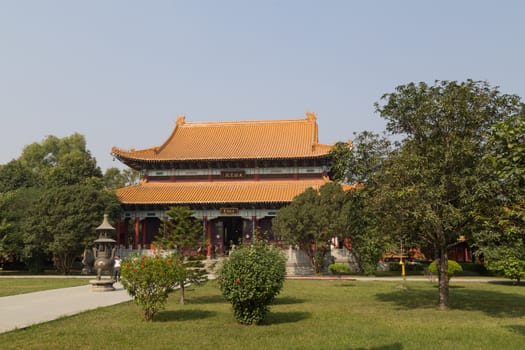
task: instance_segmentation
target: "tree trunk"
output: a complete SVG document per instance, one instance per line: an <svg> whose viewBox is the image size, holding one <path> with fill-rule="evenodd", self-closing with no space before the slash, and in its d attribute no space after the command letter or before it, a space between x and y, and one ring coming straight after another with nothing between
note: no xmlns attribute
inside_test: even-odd
<svg viewBox="0 0 525 350"><path fill-rule="evenodd" d="M315 272L316 274L320 274L323 272L324 264L325 260L326 250L322 249L319 249L314 252L315 259L314 262L314 266Z"/></svg>
<svg viewBox="0 0 525 350"><path fill-rule="evenodd" d="M439 254L436 263L438 270L438 277L439 299L439 306L440 310L447 310L449 305L449 287L448 264L448 259L446 251L446 248L439 249Z"/></svg>
<svg viewBox="0 0 525 350"><path fill-rule="evenodd" d="M69 275L71 271L72 261L73 263L73 257L66 253L62 253L64 254L58 254L54 255L54 264L58 271L65 275Z"/></svg>
<svg viewBox="0 0 525 350"><path fill-rule="evenodd" d="M183 281L180 285L180 291L181 289L180 298L180 304L183 305L184 305L184 283Z"/></svg>
<svg viewBox="0 0 525 350"><path fill-rule="evenodd" d="M319 268L319 265L317 257L317 252L315 248L315 244L311 244L302 248L303 249L310 260L311 265L313 270L314 270L314 273L318 274L321 272Z"/></svg>

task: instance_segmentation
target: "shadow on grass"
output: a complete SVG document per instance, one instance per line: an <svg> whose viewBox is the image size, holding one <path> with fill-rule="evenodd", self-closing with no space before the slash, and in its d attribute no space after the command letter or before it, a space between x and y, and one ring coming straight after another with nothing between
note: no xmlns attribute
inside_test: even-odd
<svg viewBox="0 0 525 350"><path fill-rule="evenodd" d="M402 350L403 348L402 344L398 343L393 343L395 344L390 344L376 347L366 348L361 348L363 347L350 349L348 350Z"/></svg>
<svg viewBox="0 0 525 350"><path fill-rule="evenodd" d="M514 333L518 334L522 336L525 336L525 326L521 325L510 325L505 327Z"/></svg>
<svg viewBox="0 0 525 350"><path fill-rule="evenodd" d="M262 321L261 325L273 325L299 322L308 318L312 315L308 312L274 312L272 311L267 314L266 318Z"/></svg>
<svg viewBox="0 0 525 350"><path fill-rule="evenodd" d="M224 303L228 303L225 298L221 295L213 295L209 296L192 297L187 299L187 304L207 304ZM306 302L306 300L293 297L277 297L272 303L272 305L281 305L296 304L300 304Z"/></svg>
<svg viewBox="0 0 525 350"><path fill-rule="evenodd" d="M449 285L449 288L450 290L455 289L462 289L466 288L465 286L453 285ZM438 286L437 285L435 286L436 290L438 290Z"/></svg>
<svg viewBox="0 0 525 350"><path fill-rule="evenodd" d="M175 311L171 310L169 311L162 311L156 314L153 321L160 322L187 321L198 320L213 317L217 314L211 311L201 310L177 310Z"/></svg>
<svg viewBox="0 0 525 350"><path fill-rule="evenodd" d="M516 281L507 280L503 281L504 280L499 280L497 281L491 281L487 282L490 284L501 285L512 286L518 288L520 288L525 287L525 284L520 281L520 283L519 283Z"/></svg>
<svg viewBox="0 0 525 350"><path fill-rule="evenodd" d="M293 297L278 297L273 301L272 305L281 305L300 304L306 302L306 300Z"/></svg>
<svg viewBox="0 0 525 350"><path fill-rule="evenodd" d="M466 311L480 311L492 317L525 317L525 296L519 294L485 290L481 290L471 289L467 287L451 286L450 291L450 309ZM438 309L438 292L437 288L427 288L423 289L414 286L387 293L382 293L375 295L379 301L397 304L398 308L409 309Z"/></svg>
<svg viewBox="0 0 525 350"><path fill-rule="evenodd" d="M205 304L222 303L226 302L226 301L222 295L205 295L207 296L194 297L188 298L188 303L195 304Z"/></svg>
<svg viewBox="0 0 525 350"><path fill-rule="evenodd" d="M399 286L396 291L385 293L379 293L375 296L379 301L392 303L396 304L399 308L408 309L412 309L416 308L420 309L431 308L435 308L437 299L437 290L431 289L426 289L422 290L420 289L406 288Z"/></svg>

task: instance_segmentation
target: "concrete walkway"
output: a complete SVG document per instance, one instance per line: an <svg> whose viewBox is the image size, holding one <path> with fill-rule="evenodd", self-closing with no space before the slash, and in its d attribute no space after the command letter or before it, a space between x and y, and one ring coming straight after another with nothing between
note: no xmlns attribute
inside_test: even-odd
<svg viewBox="0 0 525 350"><path fill-rule="evenodd" d="M92 287L86 279L86 285L82 286L50 290L16 295L12 296L0 297L0 333L23 328L36 324L53 320L61 317L73 315L81 312L124 302L132 299L119 283L115 283L114 286L116 290L108 292L92 292Z"/></svg>

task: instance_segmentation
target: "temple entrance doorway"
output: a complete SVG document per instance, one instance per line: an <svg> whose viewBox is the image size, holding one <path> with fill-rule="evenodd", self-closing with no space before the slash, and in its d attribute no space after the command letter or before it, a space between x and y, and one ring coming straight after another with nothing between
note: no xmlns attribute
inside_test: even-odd
<svg viewBox="0 0 525 350"><path fill-rule="evenodd" d="M243 231L243 221L241 217L221 217L220 219L223 224L223 243L227 250L230 250L231 246L240 244L242 239Z"/></svg>

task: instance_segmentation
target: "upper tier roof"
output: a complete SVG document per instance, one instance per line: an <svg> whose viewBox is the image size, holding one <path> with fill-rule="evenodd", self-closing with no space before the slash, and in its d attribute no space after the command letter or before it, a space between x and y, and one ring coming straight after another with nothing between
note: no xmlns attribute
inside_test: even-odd
<svg viewBox="0 0 525 350"><path fill-rule="evenodd" d="M137 150L124 150L116 147L112 147L112 154L123 162L128 160L139 161L177 161L210 160L263 159L306 158L324 156L328 154L332 146L318 143L318 133L315 113L307 113L306 119L286 120L257 121L185 123L185 116L177 118L176 125L168 139L161 146Z"/></svg>

